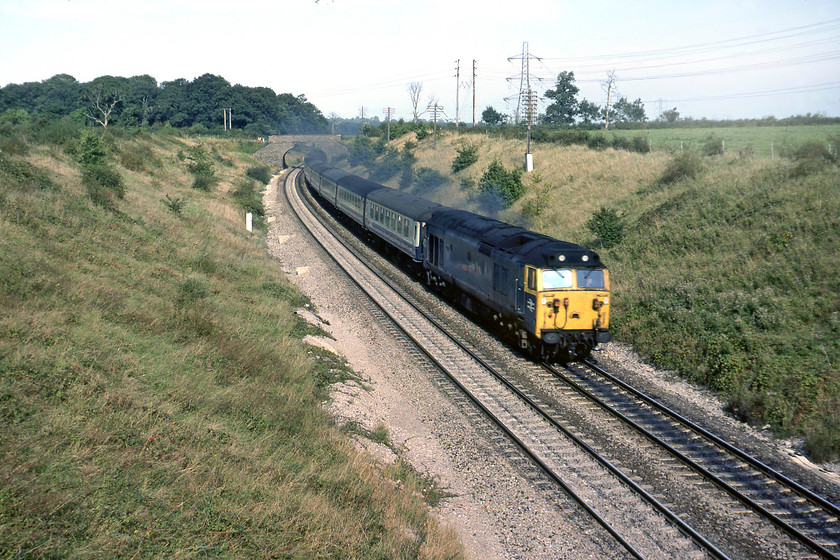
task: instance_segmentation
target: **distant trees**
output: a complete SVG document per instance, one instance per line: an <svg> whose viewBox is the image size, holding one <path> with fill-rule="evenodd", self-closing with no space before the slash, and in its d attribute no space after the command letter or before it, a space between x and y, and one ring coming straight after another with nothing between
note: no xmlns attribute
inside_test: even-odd
<svg viewBox="0 0 840 560"><path fill-rule="evenodd" d="M504 123L505 119L505 115L502 114L495 110L492 106L488 106L482 113L482 122L488 125L493 126L498 125Z"/></svg>
<svg viewBox="0 0 840 560"><path fill-rule="evenodd" d="M88 83L81 83L68 74L60 74L41 82L8 85L0 89L0 113L13 109L23 109L33 118L58 118L76 114L104 127L116 124L122 126L151 126L196 127L200 130L221 129L223 125L222 108L232 107L233 126L254 135L297 133L320 133L329 131L329 123L319 110L302 96L294 96L288 93L277 95L270 88L232 85L220 76L205 74L191 81L180 79L159 83L149 75L128 77L101 76Z"/></svg>
<svg viewBox="0 0 840 560"><path fill-rule="evenodd" d="M614 72L609 73L606 81L602 84L607 94L607 105L601 107L585 98L578 102L577 97L579 89L575 84L574 72L563 71L558 74L555 87L545 92L545 97L553 101L547 108L541 120L543 124L570 126L576 124L591 125L604 122L606 129L610 122L618 123L639 122L647 121L644 105L640 98L631 103L625 97L621 97L617 102L611 103L612 96L615 95L615 83L617 79Z"/></svg>

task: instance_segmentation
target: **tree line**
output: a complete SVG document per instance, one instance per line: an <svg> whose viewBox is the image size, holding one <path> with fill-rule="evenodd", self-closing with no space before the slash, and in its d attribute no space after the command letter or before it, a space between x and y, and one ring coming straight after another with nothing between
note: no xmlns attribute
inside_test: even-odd
<svg viewBox="0 0 840 560"><path fill-rule="evenodd" d="M16 113L19 118L52 119L65 117L104 127L115 125L125 127L170 126L177 128L192 128L198 131L219 131L229 127L241 130L250 135L324 133L329 131L329 123L322 113L302 95L277 94L269 88L232 85L222 77L207 73L192 80L180 79L158 83L151 75L129 77L101 76L85 84L67 74L60 74L43 81L8 85L0 89L0 113ZM230 118L226 122L222 111L230 107Z"/></svg>

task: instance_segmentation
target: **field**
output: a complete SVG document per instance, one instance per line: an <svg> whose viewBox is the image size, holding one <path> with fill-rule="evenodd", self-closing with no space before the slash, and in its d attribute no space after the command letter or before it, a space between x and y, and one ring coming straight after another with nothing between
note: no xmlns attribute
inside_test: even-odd
<svg viewBox="0 0 840 560"><path fill-rule="evenodd" d="M811 126L767 126L657 129L633 130L611 130L605 133L608 138L614 136L628 138L640 136L649 141L653 150L673 152L681 148L702 151L709 139L722 140L724 152L735 155L746 152L757 158L787 157L800 146L810 141L819 141L831 146L836 156L840 147L840 125L813 125Z"/></svg>
<svg viewBox="0 0 840 560"><path fill-rule="evenodd" d="M354 375L342 360L301 341L311 330L292 310L308 303L267 254L263 238L244 232L243 209L261 210L260 183L251 176L268 176L248 154L252 146L237 141L181 137L163 133L108 133L48 124L49 129L0 129L0 504L0 558L460 558L463 552L455 534L438 526L428 507L441 499L435 485L404 464L382 465L357 451L320 408L330 383ZM387 443L387 432L374 435Z"/></svg>
<svg viewBox="0 0 840 560"><path fill-rule="evenodd" d="M445 130L440 138L417 140L412 133L394 142L392 148L412 155L415 179L409 190L443 203L486 214L598 250L611 271L613 290L611 326L617 340L631 343L653 363L676 370L686 378L717 391L735 416L760 426L768 424L781 436L802 436L814 461L835 460L840 452L840 237L840 168L837 155L838 126L613 131L608 134L648 137L655 148L651 153L532 143L535 170L521 177L527 193L511 207L488 204L475 187L494 159L510 170L523 168L524 141ZM615 220L616 244L595 235L591 220L602 209ZM465 147L476 147L477 162L453 175L452 162ZM703 146L710 134L724 140L726 149L719 155L704 155ZM387 182L395 188L406 182L397 175ZM769 156L769 142L779 143L774 159ZM428 176L441 178L438 185L429 187ZM664 144L677 150L656 149Z"/></svg>

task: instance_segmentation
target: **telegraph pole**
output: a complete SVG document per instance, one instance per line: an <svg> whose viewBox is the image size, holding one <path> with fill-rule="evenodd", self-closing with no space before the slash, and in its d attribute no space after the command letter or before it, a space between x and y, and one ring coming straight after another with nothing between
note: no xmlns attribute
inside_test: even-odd
<svg viewBox="0 0 840 560"><path fill-rule="evenodd" d="M385 114L387 122L387 142L390 142L390 121L395 108L387 107L382 109L384 114Z"/></svg>
<svg viewBox="0 0 840 560"><path fill-rule="evenodd" d="M476 91L475 87L476 75L476 61L474 58L473 62L472 83L472 127L474 128L476 125L476 116L475 109Z"/></svg>
<svg viewBox="0 0 840 560"><path fill-rule="evenodd" d="M433 116L434 130L434 147L436 150L436 143L437 137L436 126L439 114L443 114L444 107L440 105L436 102L428 104L427 110L432 112Z"/></svg>
<svg viewBox="0 0 840 560"><path fill-rule="evenodd" d="M536 92L530 89L529 89L527 93L525 104L525 111L527 126L527 139L525 159L525 171L529 172L533 171L533 156L530 150L531 132L532 125L535 122L538 108L538 96Z"/></svg>
<svg viewBox="0 0 840 560"><path fill-rule="evenodd" d="M460 58L456 62L456 114L455 127L457 132L459 121L459 105L460 82Z"/></svg>

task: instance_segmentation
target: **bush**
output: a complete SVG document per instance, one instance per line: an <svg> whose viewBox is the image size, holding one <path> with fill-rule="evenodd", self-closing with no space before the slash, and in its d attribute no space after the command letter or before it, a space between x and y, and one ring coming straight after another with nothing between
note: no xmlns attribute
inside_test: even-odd
<svg viewBox="0 0 840 560"><path fill-rule="evenodd" d="M118 171L107 165L102 164L84 167L82 181L91 200L96 204L112 210L115 206L115 199L124 199L126 189L121 176Z"/></svg>
<svg viewBox="0 0 840 560"><path fill-rule="evenodd" d="M701 158L697 153L690 151L681 151L674 155L659 180L660 183L669 184L685 178L695 178L703 172L705 167Z"/></svg>
<svg viewBox="0 0 840 560"><path fill-rule="evenodd" d="M585 225L596 237L603 248L610 248L621 242L624 236L624 224L616 211L602 206Z"/></svg>
<svg viewBox="0 0 840 560"><path fill-rule="evenodd" d="M833 163L837 163L838 159L829 149L827 145L818 141L809 141L798 148L792 155L792 157L796 163L790 172L790 178L802 178L818 172L822 170L827 166Z"/></svg>
<svg viewBox="0 0 840 560"><path fill-rule="evenodd" d="M401 172L404 168L406 164L404 159L397 150L390 148L385 151L384 157L379 161L374 164L371 170L371 179L377 181L386 181Z"/></svg>
<svg viewBox="0 0 840 560"><path fill-rule="evenodd" d="M716 135L715 134L711 134L705 139L702 150L704 155L709 156L713 156L722 155L724 152L724 140Z"/></svg>
<svg viewBox="0 0 840 560"><path fill-rule="evenodd" d="M201 190L208 191L217 183L217 179L215 175L214 164L210 156L204 148L202 144L198 144L190 149L187 156L180 152L178 155L181 160L188 160L187 166L194 178L192 187Z"/></svg>
<svg viewBox="0 0 840 560"><path fill-rule="evenodd" d="M446 182L446 178L438 172L430 168L421 167L416 172L415 179L418 189L422 192L426 192L434 190L440 187Z"/></svg>
<svg viewBox="0 0 840 560"><path fill-rule="evenodd" d="M186 201L183 197L179 197L173 198L167 195L161 201L170 211L176 214L181 214L182 210L186 205Z"/></svg>
<svg viewBox="0 0 840 560"><path fill-rule="evenodd" d="M92 129L84 129L75 145L71 147L71 152L82 166L95 166L104 164L107 158L108 154L106 147L101 134Z"/></svg>
<svg viewBox="0 0 840 560"><path fill-rule="evenodd" d="M352 166L363 166L369 169L373 167L376 159L384 150L379 144L375 143L371 140L362 136L357 136L349 147L348 158L348 163Z"/></svg>
<svg viewBox="0 0 840 560"><path fill-rule="evenodd" d="M478 183L478 188L481 193L485 193L494 194L501 198L505 205L509 207L526 193L526 188L521 181L522 171L518 169L511 170L507 170L498 160L494 160L482 176Z"/></svg>
<svg viewBox="0 0 840 560"><path fill-rule="evenodd" d="M456 148L457 154L458 154L452 162L452 170L454 174L472 165L478 161L478 148L474 145L467 145L460 148Z"/></svg>
<svg viewBox="0 0 840 560"><path fill-rule="evenodd" d="M259 182L263 184L268 184L271 180L270 168L266 166L257 166L255 167L249 167L246 171L246 175L252 179Z"/></svg>
<svg viewBox="0 0 840 560"><path fill-rule="evenodd" d="M256 184L250 181L244 180L237 184L236 188L232 191L231 195L236 201L246 212L250 212L255 216L263 217L265 212L262 200L262 197L255 187Z"/></svg>
<svg viewBox="0 0 840 560"><path fill-rule="evenodd" d="M12 185L21 190L27 190L31 189L56 191L60 188L46 171L36 167L24 160L20 160L16 158L7 158L5 153L0 152L0 177L4 177L9 180L8 185Z"/></svg>

